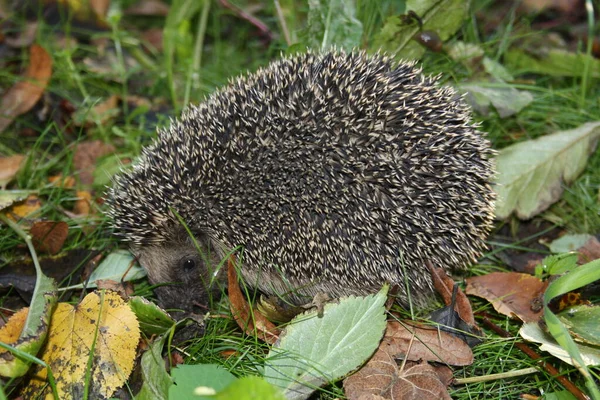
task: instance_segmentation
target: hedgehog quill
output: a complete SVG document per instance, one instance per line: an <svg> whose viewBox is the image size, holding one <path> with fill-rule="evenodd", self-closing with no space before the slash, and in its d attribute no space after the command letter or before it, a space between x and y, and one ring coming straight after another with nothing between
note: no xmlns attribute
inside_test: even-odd
<svg viewBox="0 0 600 400"><path fill-rule="evenodd" d="M361 295L377 291L386 282L404 287L407 278L412 298L419 302L433 291L424 261L448 269L463 269L480 255L492 224L494 195L490 184L493 174L490 144L471 121L470 110L452 88L438 85L435 78L426 77L411 63L397 63L382 55L369 56L362 52L334 51L299 55L279 60L252 74L238 78L197 106L191 106L170 127L159 131L158 137L142 154L132 170L117 177L107 199L115 230L127 241L147 272L151 283L176 283L157 288L157 294L165 307L190 311L206 302L211 289L205 286L219 262L232 248L244 247L241 274L247 284L269 295L283 295L294 304L308 303L317 293L337 297L350 294ZM408 294L401 290L400 301L405 303Z"/></svg>

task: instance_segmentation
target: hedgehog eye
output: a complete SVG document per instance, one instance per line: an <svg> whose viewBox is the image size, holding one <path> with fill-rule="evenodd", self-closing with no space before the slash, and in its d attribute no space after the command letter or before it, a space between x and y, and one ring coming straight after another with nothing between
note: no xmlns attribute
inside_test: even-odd
<svg viewBox="0 0 600 400"><path fill-rule="evenodd" d="M197 265L196 259L193 257L185 257L180 261L180 265L184 271L189 272L195 269Z"/></svg>

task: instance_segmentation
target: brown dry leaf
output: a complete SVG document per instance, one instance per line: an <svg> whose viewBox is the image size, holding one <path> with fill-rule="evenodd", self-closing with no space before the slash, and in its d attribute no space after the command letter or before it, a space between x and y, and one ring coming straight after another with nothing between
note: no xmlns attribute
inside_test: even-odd
<svg viewBox="0 0 600 400"><path fill-rule="evenodd" d="M451 399L444 384L433 367L425 362L421 363L408 362L404 365L404 369L400 371L394 358L387 350L380 347L367 363L358 371L346 379L343 384L345 394L349 400L383 399L426 400Z"/></svg>
<svg viewBox="0 0 600 400"><path fill-rule="evenodd" d="M139 1L135 4L127 8L124 12L125 15L133 15L156 16L167 16L169 10L169 6L163 2L158 0L142 0L144 1Z"/></svg>
<svg viewBox="0 0 600 400"><path fill-rule="evenodd" d="M45 252L54 255L58 254L62 248L65 241L68 235L68 224L63 221L35 221L30 230L30 231L35 249L40 252Z"/></svg>
<svg viewBox="0 0 600 400"><path fill-rule="evenodd" d="M14 221L18 221L21 219L29 216L41 208L42 204L40 199L34 195L30 195L24 200L19 202L11 207L6 214L8 218L12 219Z"/></svg>
<svg viewBox="0 0 600 400"><path fill-rule="evenodd" d="M26 307L21 309L10 317L6 324L0 330L0 342L10 345L15 343L19 338L25 323L28 313L29 308ZM8 351L4 349L0 349L0 357Z"/></svg>
<svg viewBox="0 0 600 400"><path fill-rule="evenodd" d="M440 380L434 368L425 362L405 369L399 374L399 381L391 388L391 397L395 400L428 400L426 399L452 400L445 385Z"/></svg>
<svg viewBox="0 0 600 400"><path fill-rule="evenodd" d="M450 365L463 366L472 364L473 360L473 354L471 348L463 341L447 332L439 330L434 327L422 326L418 326L412 321L389 321L380 348L386 348L387 352L395 357L400 357L407 360L416 361L422 360L440 362Z"/></svg>
<svg viewBox="0 0 600 400"><path fill-rule="evenodd" d="M4 190L9 182L14 178L18 171L24 158L24 155L17 154L12 156L6 157L0 157L0 189Z"/></svg>
<svg viewBox="0 0 600 400"><path fill-rule="evenodd" d="M443 298L445 304L448 306L452 303L452 294L455 283L453 279L449 277L444 269L437 267L435 267L430 263L425 264L431 273L433 283L436 290ZM464 292L459 287L454 308L461 319L471 327L476 326L476 324L470 302Z"/></svg>
<svg viewBox="0 0 600 400"><path fill-rule="evenodd" d="M106 123L120 113L119 105L120 101L120 96L116 95L112 95L102 102L97 104L82 116L75 121L76 125L81 126L85 125L88 126L95 124L101 125Z"/></svg>
<svg viewBox="0 0 600 400"><path fill-rule="evenodd" d="M76 191L77 200L75 202L73 209L73 213L80 216L86 216L90 214L91 206L92 194L88 191Z"/></svg>
<svg viewBox="0 0 600 400"><path fill-rule="evenodd" d="M272 345L278 338L280 332L278 328L259 312L251 309L240 288L235 267L235 258L233 255L228 261L228 294L230 302L230 307L233 317L240 328L248 335L253 336L258 333L258 338Z"/></svg>
<svg viewBox="0 0 600 400"><path fill-rule="evenodd" d="M67 189L73 188L75 185L75 180L72 176L64 177L59 174L60 175L55 175L48 178L48 181L54 185L58 187L59 187Z"/></svg>
<svg viewBox="0 0 600 400"><path fill-rule="evenodd" d="M537 277L526 274L511 272L496 272L481 276L472 277L467 279L466 293L472 295L484 298L490 302L497 311L507 316L512 317L516 316L524 322L537 322L543 314L543 310L534 306L539 296L543 294L547 286L547 282L543 282Z"/></svg>
<svg viewBox="0 0 600 400"><path fill-rule="evenodd" d="M80 173L80 182L84 185L91 185L93 182L93 175L96 165L96 160L100 157L111 153L115 151L114 145L106 144L99 140L94 140L96 141L82 142L77 145L73 159L74 168Z"/></svg>
<svg viewBox="0 0 600 400"><path fill-rule="evenodd" d="M50 79L52 72L52 59L45 50L40 46L35 44L30 47L30 54L29 65L25 73L24 80L17 83L4 93L0 102L0 132L10 125L16 117L23 114L28 111L35 105L42 95Z"/></svg>
<svg viewBox="0 0 600 400"><path fill-rule="evenodd" d="M596 237L592 237L580 248L577 250L579 254L579 258L578 260L581 265L586 263L600 258L600 242Z"/></svg>
<svg viewBox="0 0 600 400"><path fill-rule="evenodd" d="M385 399L390 398L390 389L397 380L398 367L393 357L384 349L380 347L366 364L358 371L344 380L343 386L345 394L349 400L356 400L368 398L380 398Z"/></svg>
<svg viewBox="0 0 600 400"><path fill-rule="evenodd" d="M86 380L86 373L90 373L88 392L90 398L94 399L109 398L127 379L132 370L140 335L139 324L129 305L115 293L109 292L93 292L87 295L80 304L74 307L66 303L59 303L52 317L46 350L41 358L52 368L60 399L81 398ZM36 372L24 390L23 395L27 398L51 397L51 391L46 382L47 374L46 369L37 367ZM88 366L92 347L94 351L91 357L92 365Z"/></svg>

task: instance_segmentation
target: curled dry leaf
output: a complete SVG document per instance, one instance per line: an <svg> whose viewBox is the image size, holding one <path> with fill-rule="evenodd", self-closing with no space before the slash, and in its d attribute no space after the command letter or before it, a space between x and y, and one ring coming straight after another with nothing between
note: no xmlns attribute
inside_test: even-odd
<svg viewBox="0 0 600 400"><path fill-rule="evenodd" d="M443 298L444 302L447 306L451 304L452 300L452 294L455 283L453 279L447 275L444 269L438 267L434 267L429 261L426 265L431 274L435 289ZM476 324L470 302L464 292L459 287L455 304L455 309L458 313L461 319L466 322L470 326L476 326Z"/></svg>
<svg viewBox="0 0 600 400"><path fill-rule="evenodd" d="M543 282L539 278L527 274L512 272L495 272L482 276L471 277L467 279L466 293L472 295L484 298L490 302L497 311L507 316L512 317L516 316L524 322L537 322L543 314L543 309L535 306L538 302L537 300L544 292L547 286L547 282Z"/></svg>
<svg viewBox="0 0 600 400"><path fill-rule="evenodd" d="M0 132L10 125L16 117L23 114L28 111L35 105L42 95L50 79L52 71L52 59L48 54L41 46L35 44L30 47L30 56L29 65L24 76L24 80L17 83L8 90L2 97L0 104Z"/></svg>
<svg viewBox="0 0 600 400"><path fill-rule="evenodd" d="M9 182L14 178L18 171L22 162L25 157L19 154L8 157L0 157L0 189L4 190Z"/></svg>
<svg viewBox="0 0 600 400"><path fill-rule="evenodd" d="M462 340L446 332L433 327L423 326L416 326L414 322L410 321L388 321L386 331L380 348L386 348L387 352L394 356L413 361L417 361L421 360L439 362L451 365L461 366L470 365L473 361L473 354L471 348Z"/></svg>
<svg viewBox="0 0 600 400"><path fill-rule="evenodd" d="M252 336L258 333L258 338L268 343L273 344L278 338L280 332L278 328L259 312L256 312L251 308L243 295L238 282L235 266L235 259L232 255L228 261L228 294L230 302L230 306L232 314L236 322L245 333Z"/></svg>
<svg viewBox="0 0 600 400"><path fill-rule="evenodd" d="M32 226L30 230L34 246L37 251L44 252L54 255L59 253L63 246L68 234L68 224L63 221L37 221Z"/></svg>

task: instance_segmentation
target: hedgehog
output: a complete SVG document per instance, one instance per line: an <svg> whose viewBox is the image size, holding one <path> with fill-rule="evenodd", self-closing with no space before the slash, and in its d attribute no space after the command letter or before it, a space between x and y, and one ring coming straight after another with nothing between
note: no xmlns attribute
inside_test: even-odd
<svg viewBox="0 0 600 400"><path fill-rule="evenodd" d="M397 62L383 54L369 55L361 51L333 51L286 56L255 72L231 81L197 106L190 106L147 147L131 170L116 177L107 200L115 231L129 242L133 253L147 271L150 283L161 284L156 293L163 306L188 311L203 309L223 275L219 266L232 251L240 251L241 275L246 285L295 305L308 303L319 293L333 298L377 292L386 283L399 286L398 300L405 305L409 296L417 303L434 291L424 263L429 262L449 270L463 270L481 255L493 221L492 151L488 140L471 119L470 109L453 88L438 84L439 77L426 77L414 62Z"/></svg>

